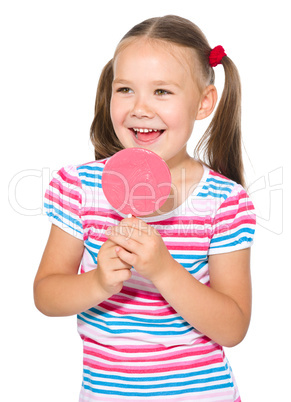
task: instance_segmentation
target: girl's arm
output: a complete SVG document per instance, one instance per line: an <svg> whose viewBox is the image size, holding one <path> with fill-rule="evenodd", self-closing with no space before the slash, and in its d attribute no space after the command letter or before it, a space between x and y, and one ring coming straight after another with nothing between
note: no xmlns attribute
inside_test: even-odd
<svg viewBox="0 0 291 402"><path fill-rule="evenodd" d="M90 308L98 304L120 290L124 280L128 279L131 274L129 265L121 262L117 257L114 250L114 244L107 240L100 249L98 257L98 264L100 269L95 269L89 272L78 275L78 271L83 254L84 248L83 242L54 225L52 225L50 234L34 283L34 298L36 307L44 314L50 316L65 316L77 314Z"/></svg>
<svg viewBox="0 0 291 402"><path fill-rule="evenodd" d="M220 345L229 347L234 346L243 340L249 325L251 313L251 289L250 266L250 248L242 250L218 255L209 256L210 287L203 285L190 274L179 264L174 260L168 267L167 274L162 276L156 280L155 284L163 296L176 311L188 322L202 333L206 335Z"/></svg>
<svg viewBox="0 0 291 402"><path fill-rule="evenodd" d="M123 220L120 225L111 229L109 236L117 245L116 251L120 258L130 264L142 275L151 280L170 305L190 324L199 331L221 345L230 347L239 343L244 337L248 329L251 311L250 249L209 256L210 287L201 283L196 279L181 265L172 258L161 237L152 227L135 218Z"/></svg>

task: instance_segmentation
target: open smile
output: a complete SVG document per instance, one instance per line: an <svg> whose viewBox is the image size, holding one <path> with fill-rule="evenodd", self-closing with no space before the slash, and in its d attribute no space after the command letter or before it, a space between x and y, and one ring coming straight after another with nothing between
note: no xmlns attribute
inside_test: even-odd
<svg viewBox="0 0 291 402"><path fill-rule="evenodd" d="M134 135L136 142L140 144L145 143L151 143L153 142L163 134L165 130L162 129L162 130L150 128L139 128L133 127L135 128L130 128L130 130Z"/></svg>

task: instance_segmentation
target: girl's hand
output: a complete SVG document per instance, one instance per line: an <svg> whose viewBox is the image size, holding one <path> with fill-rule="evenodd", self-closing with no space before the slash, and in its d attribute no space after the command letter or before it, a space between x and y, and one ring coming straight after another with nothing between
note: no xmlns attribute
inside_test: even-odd
<svg viewBox="0 0 291 402"><path fill-rule="evenodd" d="M115 242L115 251L119 258L126 263L134 267L136 271L140 273L144 277L152 281L153 283L163 277L173 261L174 261L158 231L138 218L132 217L134 218L127 218L122 220L118 226L108 228L106 233L111 241Z"/></svg>
<svg viewBox="0 0 291 402"><path fill-rule="evenodd" d="M121 259L117 254L115 250L117 245L112 241L108 239L101 247L98 254L97 261L97 268L95 271L95 276L96 280L101 287L105 292L105 297L106 299L110 297L114 294L119 293L123 286L123 282L131 278L131 265Z"/></svg>

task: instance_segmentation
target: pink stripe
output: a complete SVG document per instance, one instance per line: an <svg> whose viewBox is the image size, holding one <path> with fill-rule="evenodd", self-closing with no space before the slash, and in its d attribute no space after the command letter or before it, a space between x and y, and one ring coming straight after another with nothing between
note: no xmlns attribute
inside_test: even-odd
<svg viewBox="0 0 291 402"><path fill-rule="evenodd" d="M161 220L163 221L156 221L152 224L156 226L160 224L162 226L167 225L165 226L174 225L172 226L179 225L202 225L206 224L204 223L211 224L211 217L207 215L208 216L196 217L185 217L183 215L179 216L176 216L172 218Z"/></svg>
<svg viewBox="0 0 291 402"><path fill-rule="evenodd" d="M183 351L184 352L178 351L174 351L166 353L160 354L157 356L152 356L152 354L142 357L138 356L136 357L126 356L126 363L141 362L159 362L171 360L176 360L186 358L192 356L200 356L205 355L211 353L216 350L211 346L207 347L203 347L195 349L193 348L189 348ZM104 350L100 351L94 347L84 346L84 353L88 355L92 355L92 356L101 358L107 361L114 362L124 362L125 358L124 355L118 356L111 354L113 353L105 352Z"/></svg>
<svg viewBox="0 0 291 402"><path fill-rule="evenodd" d="M209 400L210 400L211 397L212 402L217 402L217 398L219 398L227 396L231 396L233 393L233 391L231 390L227 390L225 391L221 391L213 393L212 391L204 392L202 396L201 393L198 393L198 395L193 394L189 394L191 395L191 401L198 401L206 399ZM173 399L173 402L176 401L189 401L189 396L185 395L183 396L179 396L178 399Z"/></svg>
<svg viewBox="0 0 291 402"><path fill-rule="evenodd" d="M176 346L172 347L166 347L163 345L113 345L115 346L109 345L103 345L87 337L82 335L81 338L83 339L84 345L88 345L92 344L107 350L113 350L122 353L150 353L157 352L166 351L166 352L174 348L178 348Z"/></svg>
<svg viewBox="0 0 291 402"><path fill-rule="evenodd" d="M118 303L134 305L141 306L145 306L145 303L140 301L138 301L121 296L120 297L118 293L117 295L112 296L106 301L118 302ZM153 307L151 306L157 307L162 306L166 306L169 304L165 301L160 301L162 302L146 302L146 306Z"/></svg>
<svg viewBox="0 0 291 402"><path fill-rule="evenodd" d="M85 218L84 223L82 227L92 229L90 228L105 229L105 230L110 226L109 222L104 221L96 219L97 220L86 220ZM83 213L82 214L83 216Z"/></svg>
<svg viewBox="0 0 291 402"><path fill-rule="evenodd" d="M148 282L150 283L145 283L144 281L136 279L132 279L134 278L133 276L130 280L130 285L136 285L140 287L146 287L148 289L156 289L156 287L152 284L154 283Z"/></svg>
<svg viewBox="0 0 291 402"><path fill-rule="evenodd" d="M182 345L167 346L160 344L156 344L150 345L152 344L142 345L111 345L104 345L94 340L83 335L81 335L83 342L89 345L91 344L96 345L107 350L113 350L118 352L127 353L133 353L140 352L138 353L159 352L161 351L168 352L172 350L177 351L186 346ZM194 344L189 347L193 348L199 345L205 345L202 347L212 347L213 351L218 350L223 351L222 347L213 341L209 338L205 336L202 336L196 340Z"/></svg>
<svg viewBox="0 0 291 402"><path fill-rule="evenodd" d="M187 243L183 245L182 243L177 243L164 241L168 249L171 250L187 250L204 251L208 250L209 246L209 241L205 242L207 243L193 242L189 241L189 242L188 246ZM208 236L207 239L208 241Z"/></svg>
<svg viewBox="0 0 291 402"><path fill-rule="evenodd" d="M219 233L223 233L230 230L234 229L244 224L248 224L248 227L250 227L256 223L254 221L251 217L250 219L246 219L245 217L238 218L229 223L226 222L227 217L223 217L225 218L219 219L217 220L217 224L222 222L225 221L224 225L223 223L218 226L214 229L213 234Z"/></svg>
<svg viewBox="0 0 291 402"><path fill-rule="evenodd" d="M170 232L169 227L166 233L163 232L163 230L158 230L161 235L165 238L165 242L166 242L168 237L177 237L177 235L181 238L195 237L203 239L204 238L209 238L211 235L211 230L206 228L202 230L201 229L197 229L193 226L194 227L189 226L191 227L173 228L172 232L171 230Z"/></svg>
<svg viewBox="0 0 291 402"><path fill-rule="evenodd" d="M56 204L61 208L65 210L75 214L75 215L80 216L79 213L79 211L77 207L72 205L67 202L64 201L59 197L50 191L47 191L46 196L47 199L52 202Z"/></svg>
<svg viewBox="0 0 291 402"><path fill-rule="evenodd" d="M226 179L228 181L230 180L228 179L223 175L212 170L209 171L209 176L219 177L223 179Z"/></svg>
<svg viewBox="0 0 291 402"><path fill-rule="evenodd" d="M96 370L109 371L111 372L114 371L122 373L137 374L148 374L160 372L166 372L184 370L192 369L196 368L210 365L220 363L222 362L220 353L218 355L195 360L194 362L187 362L175 363L159 365L152 365L148 366L144 365L140 365L139 367L132 367L128 366L126 362L122 365L109 365L89 359L86 357L84 357L84 365Z"/></svg>
<svg viewBox="0 0 291 402"><path fill-rule="evenodd" d="M241 191L241 192L234 196L229 197L221 204L220 209L226 208L230 206L234 206L237 205L242 206L246 206L248 207L247 210L254 210L254 207L252 203L245 192L246 191Z"/></svg>
<svg viewBox="0 0 291 402"><path fill-rule="evenodd" d="M214 393L210 391L203 394L205 395L195 395L195 393L184 394L183 396L167 396L167 401L172 402L189 401L189 397L191 397L191 401L210 400L213 402L217 402L217 398L231 396L233 392L232 390L225 390L227 391L222 391ZM81 398L84 396L86 399L80 399L80 402L84 401L99 400L100 402L100 393L99 395L89 391L82 389ZM116 397L104 395L102 393L102 401L107 402L113 402L120 401L120 395L117 395ZM134 402L139 401L147 401L150 399L147 397L140 397L134 396ZM241 398L235 400L235 402L241 402Z"/></svg>
<svg viewBox="0 0 291 402"><path fill-rule="evenodd" d="M77 177L71 175L63 168L58 171L59 176L67 183L72 184L81 188L82 188L82 184L80 179Z"/></svg>
<svg viewBox="0 0 291 402"><path fill-rule="evenodd" d="M59 193L63 195L76 200L80 202L82 201L82 198L79 192L71 188L67 188L63 183L54 178L50 183L50 186L55 189L58 190Z"/></svg>
<svg viewBox="0 0 291 402"><path fill-rule="evenodd" d="M254 208L249 205L245 204L240 204L236 201L233 202L228 204L229 205L222 204L222 205L219 210L218 209L217 215L220 216L224 214L230 214L228 215L232 216L231 214L235 215L234 216L239 213L246 212L244 211L251 212L250 215L254 215L253 210L254 212ZM238 207L224 212L225 209L231 207L229 206L233 206Z"/></svg>
<svg viewBox="0 0 291 402"><path fill-rule="evenodd" d="M112 211L112 210L104 208L99 207L95 208L93 207L83 208L84 214L85 215L93 215L97 217L108 217L108 213L111 213ZM118 219L116 220L120 221L123 219L122 217L118 215Z"/></svg>
<svg viewBox="0 0 291 402"><path fill-rule="evenodd" d="M224 204L222 208L220 208L217 214L218 216L222 216L224 214L229 214L230 216L234 216L237 214L244 212L248 212L250 213L246 215L249 215L254 216L254 207L249 206L251 205L243 204L239 204L236 202L235 202L231 205L237 206L237 209L233 210L231 210L224 212L220 212L222 211L226 208L230 206L230 205L225 206Z"/></svg>
<svg viewBox="0 0 291 402"><path fill-rule="evenodd" d="M226 219L232 219L236 217L239 213L248 211L245 206L242 206L235 210L231 210L223 212L219 212L219 214L217 214L217 216L215 220L215 223ZM253 222L256 215L252 212L248 214L246 214L241 218L248 219L252 219Z"/></svg>
<svg viewBox="0 0 291 402"><path fill-rule="evenodd" d="M87 162L83 164L78 165L77 169L78 168L84 166L91 165L93 164L94 165L98 163L98 164L102 164L105 165L108 159L109 158L105 158L101 159L97 161L96 160L89 162Z"/></svg>
<svg viewBox="0 0 291 402"><path fill-rule="evenodd" d="M119 215L113 210L107 210L109 211L107 216L108 216L109 219L111 219L119 221L123 220L124 218Z"/></svg>
<svg viewBox="0 0 291 402"><path fill-rule="evenodd" d="M103 308L107 311L113 311L117 314L122 315L126 315L137 314L145 316L158 316L156 317L163 316L167 316L175 314L177 314L175 310L174 309L170 307L163 309L159 309L158 311L146 310L141 310L119 307L106 301L99 304L99 306Z"/></svg>
<svg viewBox="0 0 291 402"><path fill-rule="evenodd" d="M132 288L124 286L122 289L121 294L129 295L138 298L136 297L142 298L148 300L155 300L162 301L166 300L160 295L162 294L158 293L148 292Z"/></svg>

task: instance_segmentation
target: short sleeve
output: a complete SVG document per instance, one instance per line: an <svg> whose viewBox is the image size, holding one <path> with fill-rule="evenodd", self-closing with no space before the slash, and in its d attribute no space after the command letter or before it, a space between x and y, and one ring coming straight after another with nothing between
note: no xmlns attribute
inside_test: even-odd
<svg viewBox="0 0 291 402"><path fill-rule="evenodd" d="M212 232L212 236L208 253L210 255L230 252L239 250L250 247L253 244L255 231L256 218L254 206L246 192L241 185L236 184L228 197L221 204L216 213L213 223Z"/></svg>
<svg viewBox="0 0 291 402"><path fill-rule="evenodd" d="M82 206L82 185L75 166L69 166L64 168L60 169L49 185L44 198L44 203L45 211L51 222L70 234L79 239L83 240L83 228L81 216Z"/></svg>

